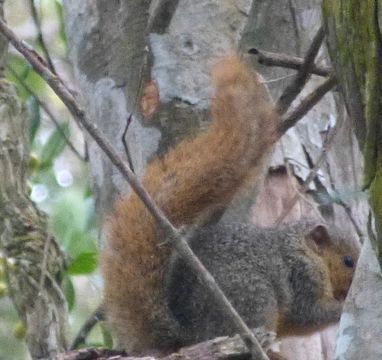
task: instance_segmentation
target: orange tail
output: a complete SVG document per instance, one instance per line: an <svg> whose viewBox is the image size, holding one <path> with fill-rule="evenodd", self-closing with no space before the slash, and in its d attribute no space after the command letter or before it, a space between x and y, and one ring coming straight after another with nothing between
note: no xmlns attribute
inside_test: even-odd
<svg viewBox="0 0 382 360"><path fill-rule="evenodd" d="M279 119L274 110L273 104L266 88L260 81L260 77L234 55L230 55L221 60L212 70L212 80L216 89L211 111L213 120L208 130L191 139L181 142L162 159L157 159L148 166L143 179L144 186L156 202L164 211L172 223L177 226L193 224L212 210L229 203L248 175L259 170L262 158L269 152L277 138L276 129ZM105 282L105 301L110 322L122 347L136 353L146 353L154 349L165 349L182 341L176 320L172 318L167 307L165 295L165 277L167 273L170 250L167 245L160 245L165 239L156 225L155 221L135 194L131 194L128 198L118 201L108 225L109 232L108 245L103 254L103 271Z"/></svg>

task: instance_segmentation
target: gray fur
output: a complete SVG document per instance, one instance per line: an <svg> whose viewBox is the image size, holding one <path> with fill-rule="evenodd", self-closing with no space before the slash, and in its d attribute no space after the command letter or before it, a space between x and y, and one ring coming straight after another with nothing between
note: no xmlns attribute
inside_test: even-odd
<svg viewBox="0 0 382 360"><path fill-rule="evenodd" d="M248 224L216 224L207 226L199 230L190 242L192 249L211 273L237 311L251 328L264 326L266 330L274 330L277 326L278 317L281 310L288 322L304 326L318 326L338 320L343 306L333 298L320 302L322 293L326 286L330 286L327 281L327 269L319 255L319 248L313 244L308 235L314 224L306 222L300 222L286 227L274 229L260 229ZM181 259L175 255L167 285L169 306L187 338L187 343L194 343L219 336L233 334L237 332L210 295Z"/></svg>

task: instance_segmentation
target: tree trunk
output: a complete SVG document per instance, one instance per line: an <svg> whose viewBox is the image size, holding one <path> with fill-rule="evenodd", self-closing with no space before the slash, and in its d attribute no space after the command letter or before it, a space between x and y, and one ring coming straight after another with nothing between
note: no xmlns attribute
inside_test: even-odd
<svg viewBox="0 0 382 360"><path fill-rule="evenodd" d="M381 29L379 23L381 15L380 10L382 2L378 1L367 0L360 3L356 1L337 1L324 1L323 8L326 27L328 34L328 45L342 94L355 127L358 141L363 152L365 165L365 184L370 194L370 200L375 216L375 224L377 231L377 238L372 243L381 264L382 264L382 178L382 146L380 140L382 133L381 111L382 107L381 85L380 78L381 74L382 52Z"/></svg>
<svg viewBox="0 0 382 360"><path fill-rule="evenodd" d="M356 135L363 152L365 165L364 176L365 185L369 193L370 203L374 213L376 234L370 229L369 233L372 246L366 242L361 254L352 290L340 324L340 334L336 352L336 359L352 360L361 358L370 359L380 359L382 355L381 339L382 335L382 325L380 319L382 308L381 298L382 282L380 265L382 261L382 177L381 146L382 131L381 112L382 108L381 83L382 44L380 23L382 2L369 0L361 1L324 0L323 5L323 11L329 49L341 91L356 130Z"/></svg>
<svg viewBox="0 0 382 360"><path fill-rule="evenodd" d="M185 1L160 1L164 11L155 12L157 1L82 1L80 6L77 1L64 0L65 19L71 57L86 109L96 124L121 152L125 153L122 138L126 123L132 114L126 137L132 165L136 173L141 174L148 160L156 153L163 153L168 147L193 132L200 126L205 126L207 109L210 96L209 72L210 66L219 54L225 53L233 48L245 18L245 12L250 0L242 0L236 3L228 0L217 3L209 0ZM117 192L126 192L127 184L94 143L89 140L90 160L98 211L101 219L109 210ZM155 79L159 88L163 105L160 110L150 122L144 121L137 110L136 99L151 76ZM149 44L151 50L148 54L145 49Z"/></svg>
<svg viewBox="0 0 382 360"><path fill-rule="evenodd" d="M27 185L29 161L28 126L28 115L16 92L15 87L7 82L1 76L0 81L0 235L0 251L4 254L6 274L10 296L20 317L25 323L27 330L27 346L33 359L50 358L66 349L67 309L66 301L61 286L64 268L64 258L52 235L47 232L47 216L39 211L29 198ZM0 68L4 68L4 59L7 48L4 39L0 36Z"/></svg>

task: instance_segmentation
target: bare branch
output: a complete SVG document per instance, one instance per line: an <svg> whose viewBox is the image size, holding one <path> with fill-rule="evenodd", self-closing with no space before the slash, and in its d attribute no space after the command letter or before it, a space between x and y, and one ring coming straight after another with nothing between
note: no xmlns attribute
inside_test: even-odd
<svg viewBox="0 0 382 360"><path fill-rule="evenodd" d="M321 166L325 158L328 151L331 147L335 138L339 128L342 126L342 122L336 125L329 133L326 138L323 144L321 152L314 166L301 186L300 192L295 195L286 205L283 211L277 219L274 224L276 226L280 224L285 218L297 202L300 196L300 193L303 193L307 191L311 182L316 177L317 173Z"/></svg>
<svg viewBox="0 0 382 360"><path fill-rule="evenodd" d="M133 173L135 173L134 166L130 152L129 146L126 137L127 133L130 125L134 115L130 114L126 121L125 129L124 130L122 136L122 141L127 159L129 166Z"/></svg>
<svg viewBox="0 0 382 360"><path fill-rule="evenodd" d="M302 100L298 106L294 109L292 113L283 118L283 121L279 124L278 130L281 135L283 134L292 127L304 116L321 100L323 96L333 88L336 84L336 80L334 76L331 76L327 79L320 85Z"/></svg>
<svg viewBox="0 0 382 360"><path fill-rule="evenodd" d="M280 97L278 101L276 106L278 111L281 115L287 111L291 104L301 91L311 74L315 59L323 41L325 34L323 27L321 26L317 32L308 50L303 63L294 80L284 91Z"/></svg>
<svg viewBox="0 0 382 360"><path fill-rule="evenodd" d="M292 69L296 70L300 70L304 62L303 58L291 56L284 54L264 51L256 48L252 48L247 52L256 56L258 62L262 65L280 67ZM329 76L332 71L331 67L315 65L315 63L310 70L312 74L320 76L325 77Z"/></svg>
<svg viewBox="0 0 382 360"><path fill-rule="evenodd" d="M220 337L190 346L181 348L176 352L160 358L155 356L150 357L151 360L200 360L204 359L215 360L236 360L234 359L250 360L251 356L242 340L237 335L232 337ZM112 351L103 349L85 348L64 353L57 356L54 360L78 360L82 359L107 360L143 360L147 358L129 356L124 352ZM261 339L262 347L267 348L267 352L273 359L286 360L279 353L275 353L270 349L275 342L275 334L267 332L261 329L254 329L255 334Z"/></svg>
<svg viewBox="0 0 382 360"><path fill-rule="evenodd" d="M69 348L71 350L78 348L81 344L85 344L86 339L91 331L98 322L104 320L104 310L103 305L101 305L97 307L97 308L90 316L85 322L76 336L73 341Z"/></svg>
<svg viewBox="0 0 382 360"><path fill-rule="evenodd" d="M76 100L60 78L51 72L47 66L42 62L35 52L17 37L4 21L0 20L0 31L12 44L28 61L33 67L36 72L41 75L68 108L71 113L86 130L111 161L119 170L145 205L159 225L167 234L168 240L183 258L190 268L197 273L200 278L222 308L225 309L227 315L235 325L254 357L263 360L268 360L267 356L256 338L238 314L217 284L212 276L196 256L182 236L180 231L175 228L145 190L138 179L111 144L88 118L85 112L78 104Z"/></svg>

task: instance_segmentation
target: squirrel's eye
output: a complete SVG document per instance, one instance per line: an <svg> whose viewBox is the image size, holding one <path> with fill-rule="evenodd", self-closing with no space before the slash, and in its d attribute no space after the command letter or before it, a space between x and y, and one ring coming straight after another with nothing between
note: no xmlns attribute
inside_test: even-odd
<svg viewBox="0 0 382 360"><path fill-rule="evenodd" d="M346 267L353 268L354 266L354 261L352 257L350 256L344 256L343 259L343 263L344 263Z"/></svg>

